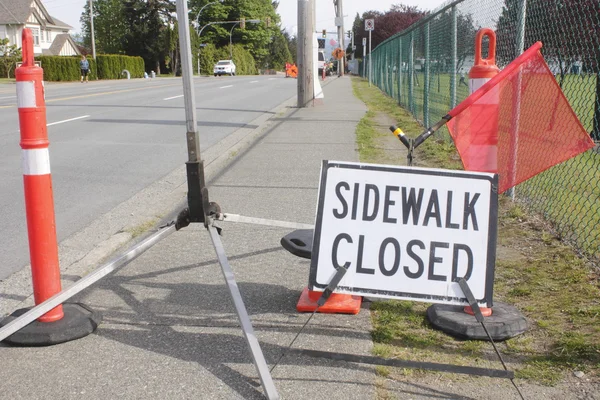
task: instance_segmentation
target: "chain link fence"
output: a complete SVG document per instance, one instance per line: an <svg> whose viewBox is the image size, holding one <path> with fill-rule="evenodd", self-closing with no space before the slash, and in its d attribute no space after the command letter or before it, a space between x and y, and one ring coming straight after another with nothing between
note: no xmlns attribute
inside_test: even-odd
<svg viewBox="0 0 600 400"><path fill-rule="evenodd" d="M361 65L360 73L406 109L425 126L433 124L469 95L468 74L474 63L474 45L476 32L481 28L492 28L497 34L496 61L498 67L503 68L537 40L543 42L542 53L578 118L594 140L600 143L600 0L459 0L447 3L408 29L388 39L372 51L371 67L368 59ZM600 148L596 148L548 170L516 187L512 195L532 210L543 214L561 238L572 245L595 265L600 267ZM483 57L487 56L486 41L483 42ZM450 141L448 132L440 134Z"/></svg>

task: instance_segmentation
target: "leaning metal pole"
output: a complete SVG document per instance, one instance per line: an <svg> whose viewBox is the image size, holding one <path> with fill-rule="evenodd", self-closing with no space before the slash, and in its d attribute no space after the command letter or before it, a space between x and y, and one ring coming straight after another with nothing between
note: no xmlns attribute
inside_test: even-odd
<svg viewBox="0 0 600 400"><path fill-rule="evenodd" d="M205 183L203 163L200 153L199 135L197 129L195 99L193 89L190 39L187 0L177 0L176 4L178 20L181 55L186 117L188 156L187 168L188 190L188 214L182 213L177 219L183 223L196 222L203 222L210 235L232 300L245 338L264 391L268 400L279 400L279 395L274 384L259 343L253 330L252 324L244 304L232 271L228 261L217 230L212 224L213 217L216 213L218 205L212 210L208 209L214 206L208 202L208 193Z"/></svg>
<svg viewBox="0 0 600 400"><path fill-rule="evenodd" d="M182 0L177 0L177 12L180 46L184 99L186 119L186 138L188 154L188 161L186 164L188 188L188 203L190 218L190 222L205 222L202 191L205 187L204 176L204 167L200 152L200 142L197 127L196 107L193 89L193 84L190 35L189 34L189 22L187 2Z"/></svg>

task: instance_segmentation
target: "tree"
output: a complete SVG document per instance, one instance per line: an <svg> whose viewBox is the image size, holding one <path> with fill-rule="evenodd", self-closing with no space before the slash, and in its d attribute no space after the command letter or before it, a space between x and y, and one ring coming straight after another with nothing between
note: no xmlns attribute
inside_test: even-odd
<svg viewBox="0 0 600 400"><path fill-rule="evenodd" d="M17 62L21 60L21 50L15 45L9 45L10 42L8 38L3 38L5 39L0 39L0 61L7 75L7 78L10 78L11 71Z"/></svg>
<svg viewBox="0 0 600 400"><path fill-rule="evenodd" d="M139 56L144 59L146 70L154 70L160 75L160 70L169 51L162 45L164 42L164 35L174 23L175 19L175 5L167 0L123 0L124 12L124 20L127 28L123 40L123 49L126 54L133 56Z"/></svg>
<svg viewBox="0 0 600 400"><path fill-rule="evenodd" d="M269 69L283 70L286 62L293 62L293 59L288 46L288 42L284 35L285 31L281 32L281 31L274 35L272 40L269 46L269 53L265 60L267 65Z"/></svg>
<svg viewBox="0 0 600 400"><path fill-rule="evenodd" d="M559 75L559 82L562 86L575 61L580 61L585 72L595 74L596 80L593 125L591 136L600 141L600 50L600 25L598 17L600 13L600 2L596 0L528 0L525 27L524 49L528 48L537 41L542 41L544 57ZM505 5L497 26L498 47L504 57L502 61L506 63L511 61L518 55L516 47L520 7L522 0L505 0Z"/></svg>
<svg viewBox="0 0 600 400"><path fill-rule="evenodd" d="M283 31L283 35L286 40L287 44L291 57L292 63L296 63L297 61L297 37L295 36L290 36L288 32L287 31Z"/></svg>
<svg viewBox="0 0 600 400"><path fill-rule="evenodd" d="M124 54L123 39L127 31L127 27L124 20L124 3L120 0L94 0L93 5L94 31L95 46L97 53L112 54ZM86 1L80 20L82 27L83 41L82 45L91 50L91 41L89 7L89 3Z"/></svg>
<svg viewBox="0 0 600 400"><path fill-rule="evenodd" d="M368 38L369 34L365 29L365 19L375 19L375 29L372 33L372 48L374 48L382 42L393 35L403 31L428 14L427 12L420 10L416 7L409 6L402 4L397 4L392 6L390 10L384 13L372 10L364 12L361 18L357 12L353 25L353 29L355 34L355 44L357 48L356 52L362 55L362 38Z"/></svg>

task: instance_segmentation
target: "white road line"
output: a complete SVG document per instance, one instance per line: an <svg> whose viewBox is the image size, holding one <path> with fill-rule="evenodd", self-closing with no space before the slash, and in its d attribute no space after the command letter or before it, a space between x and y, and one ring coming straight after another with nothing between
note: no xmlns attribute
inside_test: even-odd
<svg viewBox="0 0 600 400"><path fill-rule="evenodd" d="M86 91L95 90L109 88L111 88L111 86L101 86L99 87L93 87L82 89Z"/></svg>
<svg viewBox="0 0 600 400"><path fill-rule="evenodd" d="M268 80L273 80L278 78L268 78Z"/></svg>
<svg viewBox="0 0 600 400"><path fill-rule="evenodd" d="M17 97L15 96L10 96L6 97L0 97L0 99L11 99Z"/></svg>
<svg viewBox="0 0 600 400"><path fill-rule="evenodd" d="M256 81L252 81L249 83L257 83L260 81L254 80Z"/></svg>
<svg viewBox="0 0 600 400"><path fill-rule="evenodd" d="M47 124L47 126L51 126L60 124L73 121L82 119L90 117L90 115L85 115L83 116L77 117L69 119L51 123L49 124Z"/></svg>
<svg viewBox="0 0 600 400"><path fill-rule="evenodd" d="M170 97L162 99L166 101L167 100L169 100L179 98L184 96L183 94L181 95Z"/></svg>
<svg viewBox="0 0 600 400"><path fill-rule="evenodd" d="M228 85L226 86L221 87L218 89L230 88L228 87L233 87L233 85Z"/></svg>

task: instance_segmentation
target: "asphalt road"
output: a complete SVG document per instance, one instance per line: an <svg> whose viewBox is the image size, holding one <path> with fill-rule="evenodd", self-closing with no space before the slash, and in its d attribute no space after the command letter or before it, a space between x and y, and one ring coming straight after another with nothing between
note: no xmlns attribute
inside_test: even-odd
<svg viewBox="0 0 600 400"><path fill-rule="evenodd" d="M46 88L47 117L58 242L88 225L96 219L147 186L184 164L187 158L184 100L181 78L161 78L152 80L127 80L80 83L47 83ZM296 89L295 80L265 76L196 78L195 86L198 126L202 151L276 106L292 96ZM14 84L2 84L0 89L0 205L2 220L0 227L0 281L29 264L29 258L22 177L18 113L16 106L16 88Z"/></svg>

